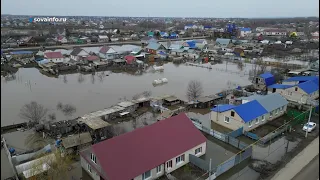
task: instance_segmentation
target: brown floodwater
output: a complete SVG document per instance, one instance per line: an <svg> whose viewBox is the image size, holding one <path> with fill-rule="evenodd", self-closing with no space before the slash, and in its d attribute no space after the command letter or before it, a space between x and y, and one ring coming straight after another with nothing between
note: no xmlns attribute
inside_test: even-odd
<svg viewBox="0 0 320 180"><path fill-rule="evenodd" d="M19 116L19 111L23 105L32 101L36 101L49 109L50 113L56 113L58 120L63 120L70 117L65 117L56 107L59 101L64 104L68 103L72 104L77 108L76 112L71 116L78 117L90 112L109 107L125 99L131 99L136 94L145 91L151 91L153 96L168 94L173 94L180 98L185 98L187 85L190 80L198 80L202 82L204 95L208 95L216 93L228 88L236 88L237 85L246 85L251 84L247 76L243 75L244 71L248 72L251 67L248 63L239 74L235 72L240 72L236 64L220 64L214 65L212 70L180 64L178 66L171 63L164 64L164 72L154 72L150 70L139 75L135 75L124 73L99 72L94 75L89 74L85 75L75 74L61 75L57 78L46 76L40 73L38 69L32 68L21 68L16 74L16 79L8 81L2 78L1 83L1 126L22 122L24 121ZM154 87L152 83L154 79L167 78L169 82L161 86Z"/></svg>

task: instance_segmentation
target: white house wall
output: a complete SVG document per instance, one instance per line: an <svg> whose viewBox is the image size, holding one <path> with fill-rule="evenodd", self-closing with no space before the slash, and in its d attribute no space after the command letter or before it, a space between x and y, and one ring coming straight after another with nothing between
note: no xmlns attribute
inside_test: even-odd
<svg viewBox="0 0 320 180"><path fill-rule="evenodd" d="M308 99L315 99L319 97L319 91L317 91L309 95L306 93L301 89L299 87L295 86L287 89L276 89L276 93L277 92L287 99L287 100L299 103L306 104ZM269 93L272 93L273 89L269 89ZM295 88L297 87L297 91L295 91Z"/></svg>
<svg viewBox="0 0 320 180"><path fill-rule="evenodd" d="M95 170L92 166L91 168L91 172L89 172L88 167L87 169L89 163L81 156L80 155L81 165L81 166L83 169L84 170L90 175L93 180L100 180L100 176Z"/></svg>
<svg viewBox="0 0 320 180"><path fill-rule="evenodd" d="M164 173L170 173L183 166L189 163L189 154L195 155L195 150L199 148L200 147L202 147L202 152L196 155L198 158L206 153L206 142L203 143L179 155L171 159L172 161L172 168L168 169L166 167L166 163L170 161L171 160L166 161L165 163L161 164L161 172L157 174L156 171L156 166L155 168L151 170L151 178L149 179L155 179L161 176L166 174ZM180 163L177 166L176 162L176 158L184 154L185 156L185 161ZM133 179L136 180L142 180L142 175L140 175Z"/></svg>
<svg viewBox="0 0 320 180"><path fill-rule="evenodd" d="M233 118L231 115L231 111L233 110L228 110L230 111L224 111L226 112L219 113L212 111L211 114L211 119L213 122L225 127L229 129L234 130L238 129L244 126L244 123L241 117L234 111L232 111L236 113L235 114ZM225 117L229 117L229 123L225 122Z"/></svg>

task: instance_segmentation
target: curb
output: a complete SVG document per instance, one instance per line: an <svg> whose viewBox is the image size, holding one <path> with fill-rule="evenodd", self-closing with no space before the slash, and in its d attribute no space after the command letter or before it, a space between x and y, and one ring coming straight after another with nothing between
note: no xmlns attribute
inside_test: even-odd
<svg viewBox="0 0 320 180"><path fill-rule="evenodd" d="M274 176L271 180L278 180L291 179L297 175L304 167L312 161L314 157L316 157L319 153L319 137L318 137L315 139L304 149L295 157L289 162L288 162L284 168L283 168L277 173Z"/></svg>

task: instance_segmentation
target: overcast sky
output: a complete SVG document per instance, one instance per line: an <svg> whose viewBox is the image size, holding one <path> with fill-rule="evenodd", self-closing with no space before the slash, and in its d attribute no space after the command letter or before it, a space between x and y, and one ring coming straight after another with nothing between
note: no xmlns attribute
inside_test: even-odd
<svg viewBox="0 0 320 180"><path fill-rule="evenodd" d="M219 18L238 17L291 17L318 16L319 10L319 0L159 0L161 1L153 0L1 0L1 14L26 15L46 15L75 16L79 15L84 16L141 16L145 17L149 16L160 17L215 17Z"/></svg>

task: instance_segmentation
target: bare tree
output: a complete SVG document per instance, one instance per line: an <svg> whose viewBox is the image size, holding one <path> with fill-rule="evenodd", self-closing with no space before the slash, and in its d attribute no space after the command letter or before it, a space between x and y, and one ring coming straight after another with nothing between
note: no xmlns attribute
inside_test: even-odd
<svg viewBox="0 0 320 180"><path fill-rule="evenodd" d="M76 110L76 107L70 104L65 104L67 105L63 105L62 112L63 112L65 116L72 116L74 112L75 114Z"/></svg>
<svg viewBox="0 0 320 180"><path fill-rule="evenodd" d="M94 84L95 82L95 75L93 73L91 76L91 83Z"/></svg>
<svg viewBox="0 0 320 180"><path fill-rule="evenodd" d="M55 121L56 119L56 114L54 113L52 113L48 115L49 121Z"/></svg>
<svg viewBox="0 0 320 180"><path fill-rule="evenodd" d="M46 115L48 111L48 109L47 109L40 104L34 101L33 101L28 104L26 104L20 109L20 113L19 115L21 118L34 123L38 123L37 124L44 120Z"/></svg>
<svg viewBox="0 0 320 180"><path fill-rule="evenodd" d="M37 180L52 179L71 179L70 171L73 163L74 155L66 155L62 156L60 152L56 150L56 152L49 154L41 154L37 159L39 160L36 162L31 164L32 168L30 173L32 174L33 179ZM45 169L45 173L40 173L38 172L43 172L44 168L47 164L51 168Z"/></svg>
<svg viewBox="0 0 320 180"><path fill-rule="evenodd" d="M144 91L144 92L136 94L137 95L134 95L132 99L135 100L136 100L143 97L147 98L151 96L152 92L150 91Z"/></svg>
<svg viewBox="0 0 320 180"><path fill-rule="evenodd" d="M63 82L66 84L68 82L67 77L65 74L63 77Z"/></svg>
<svg viewBox="0 0 320 180"><path fill-rule="evenodd" d="M62 110L63 108L63 104L60 102L58 102L57 106L57 110Z"/></svg>
<svg viewBox="0 0 320 180"><path fill-rule="evenodd" d="M202 95L203 91L202 83L200 81L196 80L191 80L188 84L187 91L186 95L189 101L193 101L200 97Z"/></svg>
<svg viewBox="0 0 320 180"><path fill-rule="evenodd" d="M240 60L237 64L237 68L238 67L240 71L242 71L244 66L242 62Z"/></svg>
<svg viewBox="0 0 320 180"><path fill-rule="evenodd" d="M84 82L84 78L82 74L80 73L78 77L78 82L80 83Z"/></svg>

